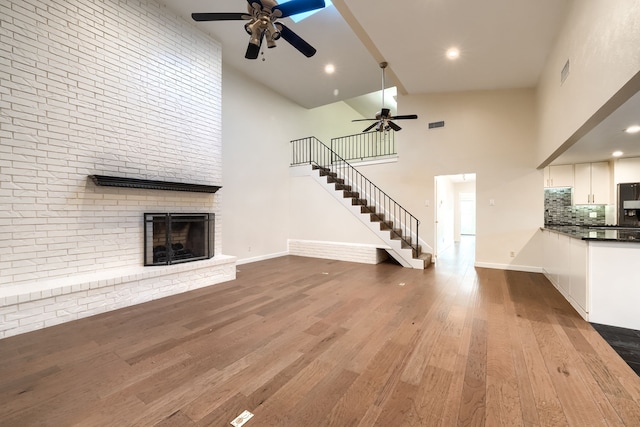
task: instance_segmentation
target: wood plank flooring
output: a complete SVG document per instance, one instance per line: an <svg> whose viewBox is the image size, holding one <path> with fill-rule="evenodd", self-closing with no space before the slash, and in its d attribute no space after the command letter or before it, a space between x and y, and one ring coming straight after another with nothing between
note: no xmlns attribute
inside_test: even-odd
<svg viewBox="0 0 640 427"><path fill-rule="evenodd" d="M237 280L0 341L0 426L226 426L245 409L255 414L244 426L640 426L640 379L589 324L582 320L541 274L473 268L473 241L455 247L428 270L409 270L393 264L367 265L298 257L285 257L238 266Z"/></svg>

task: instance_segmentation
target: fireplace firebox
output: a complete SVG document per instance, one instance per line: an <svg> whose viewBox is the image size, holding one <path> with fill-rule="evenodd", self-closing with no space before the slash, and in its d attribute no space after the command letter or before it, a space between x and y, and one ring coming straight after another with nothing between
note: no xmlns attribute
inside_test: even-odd
<svg viewBox="0 0 640 427"><path fill-rule="evenodd" d="M167 265L194 261L212 258L214 254L214 241L215 215L211 213L144 213L144 266L150 266Z"/></svg>

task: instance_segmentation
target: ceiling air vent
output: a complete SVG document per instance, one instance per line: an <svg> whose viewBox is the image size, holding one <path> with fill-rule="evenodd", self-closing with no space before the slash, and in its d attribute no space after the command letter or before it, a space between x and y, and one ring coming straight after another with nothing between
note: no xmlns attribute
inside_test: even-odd
<svg viewBox="0 0 640 427"><path fill-rule="evenodd" d="M444 127L445 126L445 122L443 121L439 121L437 122L432 122L428 124L428 128L431 129Z"/></svg>

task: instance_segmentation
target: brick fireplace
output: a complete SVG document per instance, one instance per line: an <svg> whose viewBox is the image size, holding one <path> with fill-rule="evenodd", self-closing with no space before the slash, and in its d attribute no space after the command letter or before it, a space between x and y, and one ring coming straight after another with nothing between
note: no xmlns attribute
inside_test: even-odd
<svg viewBox="0 0 640 427"><path fill-rule="evenodd" d="M221 194L211 194L222 181L221 80L221 49L219 43L154 0L107 2L51 0L42 8L21 0L7 0L2 9L8 22L17 23L5 32L4 50L12 53L6 74L0 73L0 87L9 89L0 138L0 205L4 207L0 220L0 338L7 337L230 280L235 279L235 257L223 255L221 243ZM145 267L144 214L151 212L170 212L174 214L206 213L215 217L217 222L196 262L173 262L151 267ZM112 184L121 184L124 176L127 189L95 182L104 177Z"/></svg>

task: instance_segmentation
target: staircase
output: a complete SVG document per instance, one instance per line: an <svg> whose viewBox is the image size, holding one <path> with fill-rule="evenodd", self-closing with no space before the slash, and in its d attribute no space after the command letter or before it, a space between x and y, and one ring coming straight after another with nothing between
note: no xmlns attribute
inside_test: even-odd
<svg viewBox="0 0 640 427"><path fill-rule="evenodd" d="M431 264L431 254L421 252L424 244L419 238L418 231L419 220L410 213L319 140L313 137L291 141L293 158L291 164L293 166L309 165L308 173L312 177L358 218L385 243L385 248L390 255L404 267L423 269Z"/></svg>

